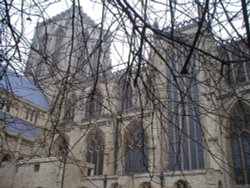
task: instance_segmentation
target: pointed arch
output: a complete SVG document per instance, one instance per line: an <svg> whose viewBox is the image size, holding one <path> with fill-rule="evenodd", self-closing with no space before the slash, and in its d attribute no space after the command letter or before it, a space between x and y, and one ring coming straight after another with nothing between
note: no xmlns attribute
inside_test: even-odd
<svg viewBox="0 0 250 188"><path fill-rule="evenodd" d="M175 188L191 188L186 180L183 180L181 179L175 182Z"/></svg>
<svg viewBox="0 0 250 188"><path fill-rule="evenodd" d="M119 88L120 104L120 108L121 110L125 110L130 109L133 105L133 90L131 85L129 81L124 79L123 79L118 82Z"/></svg>
<svg viewBox="0 0 250 188"><path fill-rule="evenodd" d="M118 183L119 182L114 182L116 183L112 183L110 187L111 188L119 188L120 187Z"/></svg>
<svg viewBox="0 0 250 188"><path fill-rule="evenodd" d="M76 99L76 95L74 94L72 94L68 99L67 98L65 102L64 115L64 120L67 122L73 122L75 113L75 109L76 101L75 103Z"/></svg>
<svg viewBox="0 0 250 188"><path fill-rule="evenodd" d="M70 140L68 135L64 135L60 134L54 142L52 148L52 155L53 155L57 157L67 157L69 150L69 142Z"/></svg>
<svg viewBox="0 0 250 188"><path fill-rule="evenodd" d="M188 69L192 75L191 77L181 77L177 78L176 82L172 82L178 72L182 72L183 66L185 62L185 54L187 53L187 49L181 47L178 51L174 50L170 50L167 56L172 68L172 72L168 67L166 71L166 76L169 80L167 83L166 93L168 98L167 105L167 149L167 153L168 169L174 171L202 169L205 167L204 135L202 121L201 117L200 100L200 89L199 84L196 78L197 74L196 68L196 60L194 55L190 58L189 65ZM183 101L181 106L179 101ZM189 79L192 77L194 79Z"/></svg>
<svg viewBox="0 0 250 188"><path fill-rule="evenodd" d="M55 32L56 37L55 35L54 39L55 38L53 51L52 58L52 65L54 66L58 66L59 61L60 63L60 58L63 58L59 56L63 55L61 53L63 45L63 41L65 36L65 28L64 28L60 26L59 25Z"/></svg>
<svg viewBox="0 0 250 188"><path fill-rule="evenodd" d="M130 124L127 128L127 130L124 137L125 154L124 155L125 174L127 174L144 173L148 171L148 152L149 154L148 147L148 140L144 129L143 126L139 123L135 121L135 122L130 123Z"/></svg>
<svg viewBox="0 0 250 188"><path fill-rule="evenodd" d="M139 186L139 188L152 188L151 182L142 182Z"/></svg>
<svg viewBox="0 0 250 188"><path fill-rule="evenodd" d="M10 162L12 159L11 155L8 153L4 153L6 154L0 154L0 168L2 164L2 163L6 162Z"/></svg>
<svg viewBox="0 0 250 188"><path fill-rule="evenodd" d="M91 118L100 116L102 111L103 99L102 94L99 89L96 89L95 92L91 93L90 94L88 97L86 104L85 113L86 118Z"/></svg>
<svg viewBox="0 0 250 188"><path fill-rule="evenodd" d="M105 147L104 138L104 133L102 130L98 129L94 129L92 130L91 130L87 137L86 142L86 161L90 163L94 164L94 175L101 175L103 174L104 158L104 151ZM91 175L91 173L87 174L90 175Z"/></svg>
<svg viewBox="0 0 250 188"><path fill-rule="evenodd" d="M233 172L235 181L235 184L250 184L250 107L243 102L242 101L238 101L232 109L230 113L231 113L230 118L231 122L230 123L230 130L229 137L230 135L231 155L231 159L233 168Z"/></svg>
<svg viewBox="0 0 250 188"><path fill-rule="evenodd" d="M223 184L221 180L218 181L218 186L216 187L220 188L223 188Z"/></svg>
<svg viewBox="0 0 250 188"><path fill-rule="evenodd" d="M249 121L248 116L250 113L250 106L244 102L242 101L236 101L238 102L233 102L235 103L231 106L230 115L231 118L228 119L233 119L232 117L240 116L241 122L245 122Z"/></svg>

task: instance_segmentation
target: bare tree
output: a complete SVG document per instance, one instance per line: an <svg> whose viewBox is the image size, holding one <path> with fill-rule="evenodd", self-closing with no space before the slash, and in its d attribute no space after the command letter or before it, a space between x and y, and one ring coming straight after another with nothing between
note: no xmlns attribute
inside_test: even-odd
<svg viewBox="0 0 250 188"><path fill-rule="evenodd" d="M232 187L250 184L249 161L249 87L250 75L249 52L250 39L249 24L249 2L244 0L210 1L180 1L176 0L162 1L153 0L129 1L111 0L93 1L93 5L102 7L100 20L94 21L83 12L84 2L73 0L66 11L50 18L48 9L61 3L54 1L39 1L1 2L1 65L2 83L9 87L1 87L6 91L1 94L3 101L7 101L10 109L3 111L2 136L5 140L1 149L2 158L14 162L21 172L39 156L39 162L49 160L60 169L56 177L60 187L67 187L71 183L70 168L74 174L76 186L85 185L92 187L118 187L124 184L120 177L134 178L131 184L127 183L127 187L166 187L170 185L176 187L197 187L201 186ZM27 102L20 103L20 97L26 99L17 93L8 74L9 69L30 79L33 83L32 87L23 89L39 88L46 97L49 107L43 108L30 107ZM11 124L8 120L10 116L24 119L35 124L30 126L37 129L39 133L33 140L25 139L21 129L17 128L19 132L14 142L27 146L24 153L8 141ZM17 172L12 187L21 182L20 177L26 178ZM39 22L32 31L26 26L34 20ZM27 36L30 31L34 34L31 42ZM101 180L93 178L93 175L102 176ZM26 117L20 115L23 110ZM143 174L141 181L138 174Z"/></svg>

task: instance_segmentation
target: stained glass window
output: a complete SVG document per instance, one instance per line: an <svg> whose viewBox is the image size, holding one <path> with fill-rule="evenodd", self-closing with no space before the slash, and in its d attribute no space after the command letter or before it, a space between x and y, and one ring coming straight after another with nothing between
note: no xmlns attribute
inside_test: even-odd
<svg viewBox="0 0 250 188"><path fill-rule="evenodd" d="M100 132L97 131L93 136L92 134L88 140L87 147L87 162L91 163L95 165L94 168L94 175L101 175L103 174L103 170L104 154L104 141L102 136Z"/></svg>
<svg viewBox="0 0 250 188"><path fill-rule="evenodd" d="M194 57L195 56L191 57L189 64L189 72L188 76L181 75L180 73L185 61L181 52L174 52L168 55L169 63L171 70L167 69L166 75L169 81L167 88L168 104L167 102L168 118L168 158L169 170L185 170L200 169L204 168L204 156L202 134L202 126L200 121L199 100L199 91L198 84L196 79L196 75Z"/></svg>
<svg viewBox="0 0 250 188"><path fill-rule="evenodd" d="M231 141L232 157L234 170L235 180L236 184L250 184L250 138L249 127L250 123L249 118L249 111L245 106L244 104L239 103L239 104L235 109L233 114L236 114L231 118L233 118L231 130Z"/></svg>
<svg viewBox="0 0 250 188"><path fill-rule="evenodd" d="M56 150L56 156L59 157L66 157L68 154L69 149L68 148L68 141L62 136L61 136L56 140L55 144Z"/></svg>
<svg viewBox="0 0 250 188"><path fill-rule="evenodd" d="M52 56L52 63L54 66L58 66L58 64L56 63L60 62L60 57L62 53L63 41L65 37L65 29L61 27L58 27L56 31L55 30L56 36L54 37L55 39L54 48L53 48L54 50Z"/></svg>
<svg viewBox="0 0 250 188"><path fill-rule="evenodd" d="M88 99L87 101L85 114L87 118L93 117L97 117L101 115L102 105L102 97L98 91L97 90L93 96L91 93L91 95Z"/></svg>
<svg viewBox="0 0 250 188"><path fill-rule="evenodd" d="M250 81L250 64L249 60L248 55L243 53L244 50L239 48L232 50L228 57L225 59L227 59L231 62L225 66L224 71L226 73L224 73L226 80L228 84L242 84Z"/></svg>
<svg viewBox="0 0 250 188"><path fill-rule="evenodd" d="M75 103L74 101L76 100L76 96L74 95L73 94L70 98L65 101L64 116L64 120L67 121L72 121L74 120L75 108Z"/></svg>
<svg viewBox="0 0 250 188"><path fill-rule="evenodd" d="M126 82L125 82L123 86L122 93L123 93L122 104L123 109L128 109L132 107L132 96L133 98L132 88L130 84Z"/></svg>
<svg viewBox="0 0 250 188"><path fill-rule="evenodd" d="M147 172L148 164L148 148L146 144L146 140L144 134L144 133L141 127L138 127L134 129L127 134L126 142L125 165L125 174L129 174L142 173Z"/></svg>

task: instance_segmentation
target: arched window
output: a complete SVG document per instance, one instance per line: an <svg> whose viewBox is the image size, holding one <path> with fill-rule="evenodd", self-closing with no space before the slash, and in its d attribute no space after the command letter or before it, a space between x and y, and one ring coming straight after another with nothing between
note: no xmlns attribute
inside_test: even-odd
<svg viewBox="0 0 250 188"><path fill-rule="evenodd" d="M171 81L167 83L167 93L168 101L167 105L168 121L167 123L168 127L168 166L170 170L191 170L200 169L204 168L204 163L203 134L201 121L200 119L201 115L199 107L199 90L198 83L196 79L196 74L195 59L193 55L190 59L189 66L189 73L191 78L187 77L179 76L183 66L185 58L183 58L183 53L179 52L173 52L171 55L167 56L171 65L172 73L170 69L167 69L166 76ZM176 79L174 82L174 76Z"/></svg>
<svg viewBox="0 0 250 188"><path fill-rule="evenodd" d="M120 187L118 183L116 182L114 183L112 183L110 187L111 188L119 188Z"/></svg>
<svg viewBox="0 0 250 188"><path fill-rule="evenodd" d="M225 57L224 57L227 61L231 61L234 63L228 64L229 65L225 66L224 71L225 77L228 84L240 84L249 83L250 79L250 64L248 56L244 51L245 51L239 42L239 45L237 45L237 48L231 47L230 51L227 47L227 52L223 51Z"/></svg>
<svg viewBox="0 0 250 188"><path fill-rule="evenodd" d="M63 44L63 40L65 37L65 29L61 26L56 29L55 34L56 35L55 38L53 51L52 58L52 64L56 66L59 61L60 61L60 57Z"/></svg>
<svg viewBox="0 0 250 188"><path fill-rule="evenodd" d="M143 173L147 172L148 166L148 149L145 136L144 131L141 126L137 126L137 127L133 129L128 131L126 135L126 139L125 162L125 174Z"/></svg>
<svg viewBox="0 0 250 188"><path fill-rule="evenodd" d="M64 114L64 120L67 122L72 122L74 120L75 108L75 101L76 97L77 96L73 95L68 99L67 99L65 103Z"/></svg>
<svg viewBox="0 0 250 188"><path fill-rule="evenodd" d="M49 38L48 33L45 33L40 36L38 36L39 50L41 52L45 52L45 51L47 47L46 44L47 46L48 38Z"/></svg>
<svg viewBox="0 0 250 188"><path fill-rule="evenodd" d="M183 180L178 180L175 184L175 188L190 188L190 186L189 186L187 181Z"/></svg>
<svg viewBox="0 0 250 188"><path fill-rule="evenodd" d="M103 134L100 130L92 131L87 140L87 154L86 158L87 162L94 164L94 175L102 175L103 173L104 152L104 143Z"/></svg>
<svg viewBox="0 0 250 188"><path fill-rule="evenodd" d="M38 76L43 76L44 72L45 68L46 70L46 66L48 63L48 37L49 39L48 33L44 33L43 35L38 36L37 41L38 39L38 46L39 44L37 51L38 55L40 56L38 60L37 58L37 63L34 68L35 73L35 77ZM32 66L34 66L33 64Z"/></svg>
<svg viewBox="0 0 250 188"><path fill-rule="evenodd" d="M11 157L10 154L6 153L8 154L0 154L0 168L2 164L3 163L7 161L11 161Z"/></svg>
<svg viewBox="0 0 250 188"><path fill-rule="evenodd" d="M152 188L152 186L150 182L144 182L140 184L139 188Z"/></svg>
<svg viewBox="0 0 250 188"><path fill-rule="evenodd" d="M236 107L232 114L231 132L230 136L231 138L231 142L232 158L234 170L235 183L238 184L250 184L250 112L249 108L246 107L246 105L240 102Z"/></svg>
<svg viewBox="0 0 250 188"><path fill-rule="evenodd" d="M130 84L131 83L125 82L124 82L122 86L122 91L121 89L122 97L122 109L128 109L132 107L133 103L133 93L132 88Z"/></svg>
<svg viewBox="0 0 250 188"><path fill-rule="evenodd" d="M53 154L57 157L67 157L69 149L68 146L69 148L69 140L68 136L64 135L60 135L55 141L53 145Z"/></svg>
<svg viewBox="0 0 250 188"><path fill-rule="evenodd" d="M99 91L94 92L96 93L90 95L87 101L86 106L85 115L87 118L96 117L100 116L101 115L102 107L102 97Z"/></svg>
<svg viewBox="0 0 250 188"><path fill-rule="evenodd" d="M223 184L221 180L219 180L218 183L218 188L223 188Z"/></svg>

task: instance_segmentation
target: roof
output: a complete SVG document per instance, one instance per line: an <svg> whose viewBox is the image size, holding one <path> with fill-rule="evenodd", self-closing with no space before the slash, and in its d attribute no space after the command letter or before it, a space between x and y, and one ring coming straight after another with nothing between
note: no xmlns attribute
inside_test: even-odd
<svg viewBox="0 0 250 188"><path fill-rule="evenodd" d="M40 129L33 124L25 121L16 117L11 116L11 115L6 114L2 112L0 112L0 119L2 119L6 121L6 130L12 132L13 132L17 134L21 133L25 136L31 138L36 138L38 136Z"/></svg>
<svg viewBox="0 0 250 188"><path fill-rule="evenodd" d="M37 87L35 86L33 82L26 77L21 75L19 75L13 71L9 69L7 69L3 78L0 82L0 88L2 88L14 94L19 97L32 103L35 105L47 110L49 109L49 104L48 100L41 90Z"/></svg>

